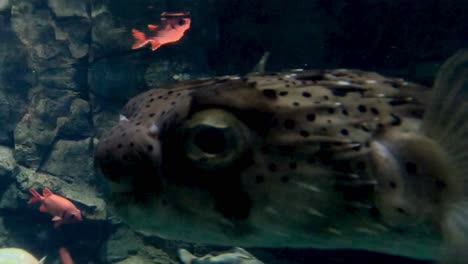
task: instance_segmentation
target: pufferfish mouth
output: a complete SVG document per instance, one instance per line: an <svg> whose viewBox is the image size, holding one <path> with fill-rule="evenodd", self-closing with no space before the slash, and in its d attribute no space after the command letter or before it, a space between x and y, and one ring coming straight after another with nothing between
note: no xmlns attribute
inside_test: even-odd
<svg viewBox="0 0 468 264"><path fill-rule="evenodd" d="M160 166L161 162L160 147L159 140L153 135L133 125L127 121L123 120L105 135L104 140L100 142L96 150L95 159L95 164L98 170L108 181L112 195L119 194L136 201L143 202L161 191L161 171Z"/></svg>

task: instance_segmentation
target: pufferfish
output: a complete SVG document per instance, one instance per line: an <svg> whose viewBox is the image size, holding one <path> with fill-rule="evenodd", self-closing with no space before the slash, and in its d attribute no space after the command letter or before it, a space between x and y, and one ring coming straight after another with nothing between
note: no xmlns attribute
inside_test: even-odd
<svg viewBox="0 0 468 264"><path fill-rule="evenodd" d="M135 229L164 238L211 244L250 247L274 247L334 249L339 248L362 249L424 259L434 259L461 254L468 241L468 51L464 50L451 57L440 69L432 89L396 78L388 78L373 72L347 69L325 70L295 70L277 73L259 73L243 76L228 76L185 81L164 89L151 89L131 99L122 110L120 121L101 138L95 153L96 165L108 180L112 189L109 202L114 211Z"/></svg>

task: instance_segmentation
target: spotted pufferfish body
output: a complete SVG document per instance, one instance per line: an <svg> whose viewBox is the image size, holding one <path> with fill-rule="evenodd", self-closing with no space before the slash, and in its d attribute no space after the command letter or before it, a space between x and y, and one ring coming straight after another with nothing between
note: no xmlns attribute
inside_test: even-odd
<svg viewBox="0 0 468 264"><path fill-rule="evenodd" d="M251 74L244 77L228 76L182 82L166 89L152 89L131 99L122 110L120 122L101 138L96 151L96 163L110 183L112 195L109 201L115 211L133 227L165 238L222 245L306 248L356 248L421 258L436 258L440 253L440 241L452 241L454 245L465 245L468 229L463 217L466 213L466 164L468 126L464 122L468 116L467 106L468 52L462 51L450 58L441 68L432 90L400 79L384 77L375 73L349 69L296 71L268 74Z"/></svg>

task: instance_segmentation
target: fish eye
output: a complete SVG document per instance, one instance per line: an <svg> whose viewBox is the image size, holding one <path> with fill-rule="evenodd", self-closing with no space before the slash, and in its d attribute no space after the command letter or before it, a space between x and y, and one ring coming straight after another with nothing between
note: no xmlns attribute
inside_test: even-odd
<svg viewBox="0 0 468 264"><path fill-rule="evenodd" d="M240 158L245 152L248 147L247 130L245 126L232 114L224 110L218 109L209 109L195 113L190 120L186 121L182 129L182 134L186 156L196 166L203 169L217 169L227 167Z"/></svg>
<svg viewBox="0 0 468 264"><path fill-rule="evenodd" d="M180 26L184 25L186 23L184 19L180 19L178 23Z"/></svg>

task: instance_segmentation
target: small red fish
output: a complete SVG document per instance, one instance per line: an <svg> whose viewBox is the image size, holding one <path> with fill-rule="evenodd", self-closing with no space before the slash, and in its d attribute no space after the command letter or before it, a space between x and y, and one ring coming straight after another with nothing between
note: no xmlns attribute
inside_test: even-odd
<svg viewBox="0 0 468 264"><path fill-rule="evenodd" d="M161 15L161 25L156 25L148 24L148 31L149 31L147 35L141 31L135 30L137 29L132 29L132 34L135 39L135 43L133 44L132 49L137 49L142 47L150 43L151 45L151 50L155 50L162 45L169 43L176 42L181 39L184 34L184 32L190 28L191 20L189 16L189 12L174 13L164 12Z"/></svg>
<svg viewBox="0 0 468 264"><path fill-rule="evenodd" d="M62 264L74 264L74 262L70 254L70 253L67 248L64 247L60 247L59 250L59 256L61 263Z"/></svg>
<svg viewBox="0 0 468 264"><path fill-rule="evenodd" d="M83 220L82 218L80 210L76 208L74 204L64 197L57 195L53 194L48 188L43 188L43 196L33 189L28 189L32 196L28 202L28 204L33 204L39 202L43 203L39 208L40 212L48 213L53 216L52 221L54 221L54 227L58 227L62 224L75 223Z"/></svg>

